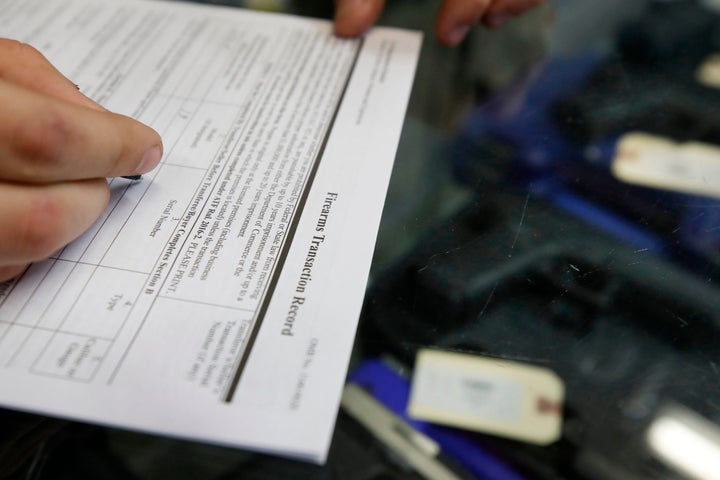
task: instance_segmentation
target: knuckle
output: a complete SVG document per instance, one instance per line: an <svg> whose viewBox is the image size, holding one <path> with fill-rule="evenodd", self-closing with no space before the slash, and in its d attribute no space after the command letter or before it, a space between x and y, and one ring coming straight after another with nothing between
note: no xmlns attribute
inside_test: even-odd
<svg viewBox="0 0 720 480"><path fill-rule="evenodd" d="M26 43L13 39L4 38L0 40L0 49L2 49L6 55L12 58L19 58L20 60L35 59L44 59L42 53L32 46Z"/></svg>
<svg viewBox="0 0 720 480"><path fill-rule="evenodd" d="M57 169L62 165L63 154L70 140L70 132L67 121L53 108L49 106L42 117L32 122L22 122L17 125L13 136L14 152L20 160L21 179L32 181L43 177L43 173L50 169Z"/></svg>
<svg viewBox="0 0 720 480"><path fill-rule="evenodd" d="M18 232L19 249L23 258L30 260L38 260L46 258L61 246L64 235L60 204L48 194L41 192L34 200L25 213Z"/></svg>
<svg viewBox="0 0 720 480"><path fill-rule="evenodd" d="M38 50L34 47L26 43L18 41L14 46L17 53L21 56L30 58L35 59L44 59L44 55Z"/></svg>

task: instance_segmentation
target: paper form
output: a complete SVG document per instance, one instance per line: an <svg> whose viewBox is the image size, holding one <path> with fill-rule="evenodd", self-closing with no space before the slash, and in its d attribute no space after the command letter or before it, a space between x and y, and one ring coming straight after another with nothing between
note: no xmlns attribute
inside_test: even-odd
<svg viewBox="0 0 720 480"><path fill-rule="evenodd" d="M99 423L325 461L363 296L377 230L421 42L419 33L377 27L362 39L335 39L329 21L173 2L89 0L0 0L0 35L24 41L36 47L89 96L108 108L134 117L154 127L163 137L165 152L161 165L138 181L110 179L111 201L105 213L83 236L46 261L32 265L21 277L0 286L0 403L5 406Z"/></svg>

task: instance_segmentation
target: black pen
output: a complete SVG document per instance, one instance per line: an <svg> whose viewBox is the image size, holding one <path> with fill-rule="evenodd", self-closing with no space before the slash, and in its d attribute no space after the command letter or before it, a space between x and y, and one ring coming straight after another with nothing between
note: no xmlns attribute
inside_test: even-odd
<svg viewBox="0 0 720 480"><path fill-rule="evenodd" d="M123 176L121 177L130 180L137 180L141 179L142 175L131 175L127 176Z"/></svg>

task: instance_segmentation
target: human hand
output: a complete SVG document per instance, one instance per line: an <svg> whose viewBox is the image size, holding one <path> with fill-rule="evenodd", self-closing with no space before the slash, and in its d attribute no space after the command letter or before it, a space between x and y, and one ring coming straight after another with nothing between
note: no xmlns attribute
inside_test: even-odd
<svg viewBox="0 0 720 480"><path fill-rule="evenodd" d="M458 45L466 36L470 28L480 22L490 28L497 28L513 17L521 14L533 7L541 4L544 0L443 0L435 24L435 34L439 41L448 46ZM384 7L385 0L335 0L336 9L334 21L335 33L341 36L356 36L361 34L371 26L380 15Z"/></svg>
<svg viewBox="0 0 720 480"><path fill-rule="evenodd" d="M147 173L158 164L162 155L162 141L154 130L128 117L109 112L79 92L76 86L59 72L34 48L13 40L0 39L0 134L0 281L14 277L25 269L29 263L44 259L77 237L92 224L103 211L109 199L108 177Z"/></svg>

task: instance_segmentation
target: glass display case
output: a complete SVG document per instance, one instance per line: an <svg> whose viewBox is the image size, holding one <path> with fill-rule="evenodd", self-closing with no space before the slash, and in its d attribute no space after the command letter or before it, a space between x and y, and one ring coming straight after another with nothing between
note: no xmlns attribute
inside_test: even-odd
<svg viewBox="0 0 720 480"><path fill-rule="evenodd" d="M720 5L713 1L617 1L559 0L543 5L493 31L476 26L462 45L453 49L441 46L431 33L437 2L392 0L379 23L425 31L424 44L385 208L348 380L370 404L366 413L392 430L402 424L408 447L389 446L346 397L340 412L328 463L320 466L243 451L4 411L0 452L0 478L235 479L413 479L420 478L535 479L720 479L720 157ZM429 348L543 369L554 373L564 387L559 439L543 446L482 431L437 425L409 417L406 408L417 352ZM213 2L326 17L333 15L330 0L283 2ZM416 434L435 448L428 449L414 441Z"/></svg>

